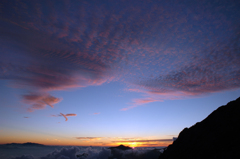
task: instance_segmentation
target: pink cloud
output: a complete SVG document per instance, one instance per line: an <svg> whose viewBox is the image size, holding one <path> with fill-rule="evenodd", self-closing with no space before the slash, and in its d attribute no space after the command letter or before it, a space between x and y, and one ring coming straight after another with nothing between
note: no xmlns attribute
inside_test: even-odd
<svg viewBox="0 0 240 159"><path fill-rule="evenodd" d="M133 99L132 106L126 107L127 108L122 108L121 111L125 111L131 109L132 109L141 105L153 102L159 101L161 100L158 100L150 98L144 98L140 99Z"/></svg>
<svg viewBox="0 0 240 159"><path fill-rule="evenodd" d="M138 104L136 105L142 105L143 104L159 101L154 99L148 98L144 98L146 99L134 99L134 103Z"/></svg>
<svg viewBox="0 0 240 159"><path fill-rule="evenodd" d="M134 106L130 106L125 108L120 109L121 111L125 111L131 109L132 109L138 106L139 105L132 105Z"/></svg>
<svg viewBox="0 0 240 159"><path fill-rule="evenodd" d="M237 18L233 13L238 11L237 5L231 4L232 12L222 12L211 3L206 6L201 3L192 4L188 14L175 14L190 6L179 2L174 3L172 7L163 8L165 2L153 3L144 2L140 3L130 2L127 6L119 1L108 2L110 7L106 8L104 3L97 5L87 1L83 3L90 9L77 8L82 5L82 1L67 4L60 8L56 7L45 17L45 11L49 9L47 2L33 4L24 2L19 3L4 1L1 8L9 8L3 11L1 22L5 25L1 27L3 38L8 37L1 46L4 53L0 60L0 78L9 80L19 87L31 91L37 92L57 90L66 90L72 88L85 87L93 85L99 85L113 80L129 82L140 87L128 90L145 94L142 99L134 99L131 106L122 110L127 110L147 103L169 99L177 99L186 96L194 96L214 92L240 88L239 71L239 30L235 31L232 19ZM37 95L23 97L23 101L31 106L28 111L43 109L47 106L52 107L61 100L50 95ZM197 15L192 10L203 7L204 12L199 11ZM68 12L71 7L73 14L62 14L62 9ZM221 6L222 10L226 10L227 6ZM7 10L12 10L12 15L8 14ZM25 14L18 15L22 9ZM207 22L200 17L207 17ZM28 11L24 8L33 8Z"/></svg>
<svg viewBox="0 0 240 159"><path fill-rule="evenodd" d="M74 113L68 114L59 113L61 114L58 116L63 116L65 119L65 121L68 121L68 118L66 117L73 116L77 116L77 114L72 114ZM56 117L55 114L54 117Z"/></svg>
<svg viewBox="0 0 240 159"><path fill-rule="evenodd" d="M61 113L60 113L65 119L65 121L69 121L68 120L67 116Z"/></svg>
<svg viewBox="0 0 240 159"><path fill-rule="evenodd" d="M77 114L72 114L74 113L70 114L65 114L65 116L77 116Z"/></svg>
<svg viewBox="0 0 240 159"><path fill-rule="evenodd" d="M162 102L165 100L176 100L188 98L199 96L201 95L199 93L195 93L184 91L164 91L158 90L155 88L152 89L154 90L140 89L142 88L137 89L135 88L133 89L126 89L126 91L128 91L142 93L143 97L141 98L135 99L134 98L130 104L131 106L124 108L120 109L120 111L127 111L127 110L135 108L143 105L146 104L154 102Z"/></svg>
<svg viewBox="0 0 240 159"><path fill-rule="evenodd" d="M94 113L92 114L97 115L101 113L99 112L98 113Z"/></svg>
<svg viewBox="0 0 240 159"><path fill-rule="evenodd" d="M31 93L27 95L23 95L22 98L23 96L23 102L31 106L28 109L29 112L32 112L37 109L43 109L47 106L49 106L53 108L55 103L56 104L58 103L62 100L59 98L57 98L52 96L48 94L41 94L35 93Z"/></svg>

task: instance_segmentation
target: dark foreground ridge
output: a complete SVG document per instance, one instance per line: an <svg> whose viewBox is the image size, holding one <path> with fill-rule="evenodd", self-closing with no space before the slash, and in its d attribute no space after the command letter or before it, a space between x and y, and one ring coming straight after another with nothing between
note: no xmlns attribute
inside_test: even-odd
<svg viewBox="0 0 240 159"><path fill-rule="evenodd" d="M162 155L160 155L159 159L204 159L208 158L214 159L212 158L223 159L233 159L240 158L240 100L240 96L237 100L229 102L227 105L220 107L214 111L206 118L202 121L192 126L193 127L183 129L180 133L178 138L174 141L172 145L169 145Z"/></svg>

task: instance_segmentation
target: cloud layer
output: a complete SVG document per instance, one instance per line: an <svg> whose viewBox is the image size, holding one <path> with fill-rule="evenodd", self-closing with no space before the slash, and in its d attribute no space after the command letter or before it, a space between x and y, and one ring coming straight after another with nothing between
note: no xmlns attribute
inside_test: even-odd
<svg viewBox="0 0 240 159"><path fill-rule="evenodd" d="M74 147L66 148L68 147L57 150L56 150L46 155L47 156L40 157L40 159L77 159L81 156L82 158L89 159L107 159L111 157L119 158L132 159L147 159L151 158L152 159L156 159L159 157L160 153L161 152L157 149L141 148L123 151L121 150L115 150L114 155L114 157L112 153L111 155L111 150L106 148L94 148L90 147L84 148ZM22 155L21 157L16 157L11 159L34 159L34 156L30 155Z"/></svg>
<svg viewBox="0 0 240 159"><path fill-rule="evenodd" d="M41 159L50 159L54 158L67 159L77 159L76 154L76 153L80 151L81 150L77 147L72 147L70 148L63 148L59 150L56 150L50 153L44 157L41 157Z"/></svg>
<svg viewBox="0 0 240 159"><path fill-rule="evenodd" d="M168 99L176 99L186 96L197 95L240 88L240 49L239 32L240 2L235 0L221 2L216 0L210 1L196 1L189 3L180 2L171 3L162 1L144 2L130 1L105 1L101 3L94 1L47 1L39 2L1 1L0 34L0 79L10 81L13 88L23 88L32 93L23 95L23 101L30 105L28 111L33 111L37 109L43 109L47 106L52 107L62 99L48 95L51 90L62 90L93 85L100 85L106 82L115 81L125 82L134 90L140 90L145 96L141 99L134 99L131 107L122 109L127 110L143 104Z"/></svg>

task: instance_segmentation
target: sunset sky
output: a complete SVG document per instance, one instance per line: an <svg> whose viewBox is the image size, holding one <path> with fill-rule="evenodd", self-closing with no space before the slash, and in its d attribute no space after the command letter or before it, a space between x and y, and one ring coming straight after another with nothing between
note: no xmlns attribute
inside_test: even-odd
<svg viewBox="0 0 240 159"><path fill-rule="evenodd" d="M121 144L132 146L165 146L172 143L172 138L177 136L181 130L202 120L219 106L224 105L240 96L240 0L234 0L151 0L93 0L82 1L54 0L1 0L0 5L0 144L32 142L49 145L114 146Z"/></svg>

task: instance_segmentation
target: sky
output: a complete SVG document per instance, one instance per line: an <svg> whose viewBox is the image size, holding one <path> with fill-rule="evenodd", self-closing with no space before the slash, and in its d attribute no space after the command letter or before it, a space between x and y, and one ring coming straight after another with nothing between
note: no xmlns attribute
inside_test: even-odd
<svg viewBox="0 0 240 159"><path fill-rule="evenodd" d="M96 0L81 1L55 0L1 0L0 5L0 144L32 142L50 145L105 146L115 146L121 144L133 147L144 146L166 146L172 143L172 138L177 136L182 129L191 126L207 117L212 111L240 96L240 0L184 0L180 1L170 0L153 1L127 0L119 0L115 1L107 0L100 1Z"/></svg>

